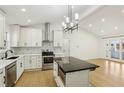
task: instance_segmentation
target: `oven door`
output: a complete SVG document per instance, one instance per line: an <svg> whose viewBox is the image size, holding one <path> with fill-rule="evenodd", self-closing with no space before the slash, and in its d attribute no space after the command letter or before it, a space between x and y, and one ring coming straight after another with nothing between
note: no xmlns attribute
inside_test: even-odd
<svg viewBox="0 0 124 93"><path fill-rule="evenodd" d="M58 73L58 74L62 81L65 86L66 80L66 76L63 71L62 71L60 67L59 66Z"/></svg>
<svg viewBox="0 0 124 93"><path fill-rule="evenodd" d="M53 57L44 57L43 60L44 60L44 64L51 63L53 63Z"/></svg>

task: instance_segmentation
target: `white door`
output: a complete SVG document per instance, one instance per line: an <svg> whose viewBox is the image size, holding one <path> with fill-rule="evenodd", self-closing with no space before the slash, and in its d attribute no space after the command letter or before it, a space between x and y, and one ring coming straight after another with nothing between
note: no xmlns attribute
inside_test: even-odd
<svg viewBox="0 0 124 93"><path fill-rule="evenodd" d="M109 39L104 39L103 41L103 45L102 46L104 47L101 47L103 51L102 52L104 58L107 59L111 59L111 47L110 46L111 44Z"/></svg>
<svg viewBox="0 0 124 93"><path fill-rule="evenodd" d="M117 61L121 61L121 40L119 39L115 39L110 41L111 43L111 59Z"/></svg>
<svg viewBox="0 0 124 93"><path fill-rule="evenodd" d="M121 42L121 58L124 63L124 39L122 39Z"/></svg>

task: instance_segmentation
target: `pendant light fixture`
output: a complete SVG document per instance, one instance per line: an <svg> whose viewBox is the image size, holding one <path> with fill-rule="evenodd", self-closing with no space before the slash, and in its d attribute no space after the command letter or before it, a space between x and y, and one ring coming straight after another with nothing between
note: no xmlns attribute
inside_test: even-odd
<svg viewBox="0 0 124 93"><path fill-rule="evenodd" d="M78 30L79 14L77 13L76 12L73 16L73 8L75 8L71 5L68 5L68 12L67 17L63 17L66 19L62 22L62 27L64 32L71 32L71 34L73 30Z"/></svg>

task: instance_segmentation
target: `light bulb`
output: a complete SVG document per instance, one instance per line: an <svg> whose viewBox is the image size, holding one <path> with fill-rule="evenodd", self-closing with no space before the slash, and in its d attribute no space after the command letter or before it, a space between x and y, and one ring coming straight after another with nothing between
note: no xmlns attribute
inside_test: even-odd
<svg viewBox="0 0 124 93"><path fill-rule="evenodd" d="M65 23L64 28L67 28L67 25Z"/></svg>
<svg viewBox="0 0 124 93"><path fill-rule="evenodd" d="M22 12L26 12L26 9L24 8L21 9Z"/></svg>
<svg viewBox="0 0 124 93"><path fill-rule="evenodd" d="M102 33L104 33L104 30L99 31Z"/></svg>
<svg viewBox="0 0 124 93"><path fill-rule="evenodd" d="M75 13L75 20L79 20L79 14L77 13Z"/></svg>
<svg viewBox="0 0 124 93"><path fill-rule="evenodd" d="M69 17L66 17L66 23L69 23L70 22Z"/></svg>
<svg viewBox="0 0 124 93"><path fill-rule="evenodd" d="M63 29L64 28L66 28L68 26L64 23L66 22L62 22Z"/></svg>
<svg viewBox="0 0 124 93"><path fill-rule="evenodd" d="M29 23L32 21L29 19L26 21Z"/></svg>
<svg viewBox="0 0 124 93"><path fill-rule="evenodd" d="M89 24L89 27L92 27L92 24Z"/></svg>
<svg viewBox="0 0 124 93"><path fill-rule="evenodd" d="M71 22L70 25L72 27L75 25Z"/></svg>
<svg viewBox="0 0 124 93"><path fill-rule="evenodd" d="M116 26L113 28L116 30L118 30L118 27Z"/></svg>
<svg viewBox="0 0 124 93"><path fill-rule="evenodd" d="M62 26L65 26L65 22L62 22Z"/></svg>

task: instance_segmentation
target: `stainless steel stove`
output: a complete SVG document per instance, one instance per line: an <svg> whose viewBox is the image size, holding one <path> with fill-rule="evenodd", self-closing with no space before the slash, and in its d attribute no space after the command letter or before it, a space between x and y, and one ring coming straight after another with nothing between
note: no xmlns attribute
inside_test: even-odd
<svg viewBox="0 0 124 93"><path fill-rule="evenodd" d="M53 69L53 65L54 53L52 52L42 52L43 64L43 70Z"/></svg>

